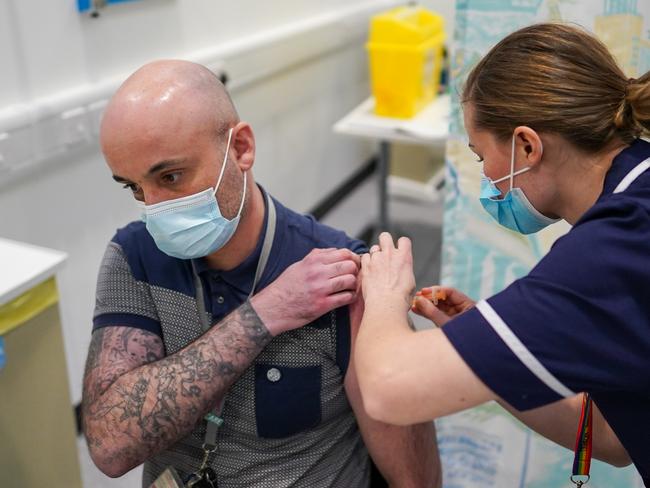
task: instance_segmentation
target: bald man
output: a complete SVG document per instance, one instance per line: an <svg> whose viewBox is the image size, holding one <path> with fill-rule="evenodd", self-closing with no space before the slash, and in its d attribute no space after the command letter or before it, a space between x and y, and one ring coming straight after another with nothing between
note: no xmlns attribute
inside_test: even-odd
<svg viewBox="0 0 650 488"><path fill-rule="evenodd" d="M202 66L182 61L159 61L143 66L124 82L107 106L101 126L101 148L115 180L129 190L142 209L142 220L119 229L107 247L98 278L94 324L84 380L83 425L92 459L105 474L116 477L145 462L143 486L149 486L161 476L209 480L222 487L369 487L371 457L391 487L420 487L440 485L440 469L432 423L405 428L390 426L371 420L363 410L351 357L362 305L357 302L358 252L365 252L364 244L282 206L253 181L255 142L251 126L240 120L227 92L212 72Z"/></svg>

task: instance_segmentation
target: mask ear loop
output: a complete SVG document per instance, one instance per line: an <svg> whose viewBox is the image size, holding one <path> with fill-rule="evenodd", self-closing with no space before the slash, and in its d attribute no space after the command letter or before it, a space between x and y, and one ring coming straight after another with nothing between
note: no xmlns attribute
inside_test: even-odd
<svg viewBox="0 0 650 488"><path fill-rule="evenodd" d="M233 129L230 127L226 149L222 166L218 181L215 187L214 193L215 197L218 189L222 180L227 162L228 155L230 146ZM247 172L244 172L244 176L243 193L242 198L238 212L235 218L239 217L241 214L245 200L246 193L247 187Z"/></svg>
<svg viewBox="0 0 650 488"><path fill-rule="evenodd" d="M510 191L512 190L514 182L514 165L515 157L514 153L515 147L515 134L513 133L511 149L511 158L510 179Z"/></svg>
<svg viewBox="0 0 650 488"><path fill-rule="evenodd" d="M233 129L231 128L230 127L229 131L227 144L221 169L217 184L216 185L213 193L215 196L222 180L227 162L228 156L231 140Z"/></svg>
<svg viewBox="0 0 650 488"><path fill-rule="evenodd" d="M245 200L246 193L247 187L247 172L244 172L244 176L243 193L241 202L240 207L238 211L237 217L239 217L241 214Z"/></svg>
<svg viewBox="0 0 650 488"><path fill-rule="evenodd" d="M512 190L514 185L514 177L519 175L530 170L532 167L525 167L517 171L514 171L514 156L515 140L515 136L513 135L511 151L511 165L510 174L495 180L491 180L493 184L496 184L509 179L510 181L510 190Z"/></svg>

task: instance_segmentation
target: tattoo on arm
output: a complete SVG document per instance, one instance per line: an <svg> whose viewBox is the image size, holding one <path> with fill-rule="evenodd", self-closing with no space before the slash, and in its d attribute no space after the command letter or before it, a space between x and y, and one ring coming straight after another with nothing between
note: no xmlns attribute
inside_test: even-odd
<svg viewBox="0 0 650 488"><path fill-rule="evenodd" d="M248 300L197 340L175 354L165 357L162 342L158 336L149 332L128 327L108 327L95 331L91 342L84 379L83 417L84 429L89 448L104 457L102 464L116 464L130 469L189 433L205 414L217 404L231 386L272 338Z"/></svg>

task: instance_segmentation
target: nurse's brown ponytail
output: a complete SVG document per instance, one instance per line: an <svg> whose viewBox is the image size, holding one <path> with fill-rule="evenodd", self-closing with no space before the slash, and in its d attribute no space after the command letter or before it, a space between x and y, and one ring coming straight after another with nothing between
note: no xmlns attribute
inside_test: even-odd
<svg viewBox="0 0 650 488"><path fill-rule="evenodd" d="M472 122L476 129L490 131L502 140L508 140L516 126L525 125L537 131L559 134L575 146L589 153L596 153L609 146L612 141L629 143L641 135L650 133L650 72L637 79L629 79L620 68L603 43L584 29L566 24L546 23L529 26L510 34L491 49L470 72L464 85L461 101L472 106Z"/></svg>
<svg viewBox="0 0 650 488"><path fill-rule="evenodd" d="M627 91L626 100L626 105L629 106L628 112L629 112L630 123L635 126L640 133L650 133L650 70L641 77L637 79L630 79Z"/></svg>

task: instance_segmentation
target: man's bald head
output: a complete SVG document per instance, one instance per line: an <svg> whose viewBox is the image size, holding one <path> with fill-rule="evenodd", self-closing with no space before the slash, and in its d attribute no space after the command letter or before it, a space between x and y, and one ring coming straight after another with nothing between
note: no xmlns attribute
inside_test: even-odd
<svg viewBox="0 0 650 488"><path fill-rule="evenodd" d="M203 66L195 63L179 60L162 60L146 64L131 75L121 86L109 102L102 121L101 132L101 142L104 153L114 145L129 142L124 138L168 138L195 131L215 134L221 133L239 121L236 110L225 88L216 75Z"/></svg>

